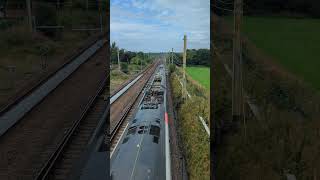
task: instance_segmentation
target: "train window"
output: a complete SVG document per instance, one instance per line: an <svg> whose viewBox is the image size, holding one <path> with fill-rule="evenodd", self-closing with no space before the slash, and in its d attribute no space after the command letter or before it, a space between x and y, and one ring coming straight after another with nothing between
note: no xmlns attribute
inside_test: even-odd
<svg viewBox="0 0 320 180"><path fill-rule="evenodd" d="M156 119L156 121L159 125L160 123L160 119Z"/></svg>
<svg viewBox="0 0 320 180"><path fill-rule="evenodd" d="M160 128L157 126L151 125L150 131L150 135L160 136Z"/></svg>
<svg viewBox="0 0 320 180"><path fill-rule="evenodd" d="M122 144L126 143L129 139L129 137L125 137L122 143Z"/></svg>
<svg viewBox="0 0 320 180"><path fill-rule="evenodd" d="M136 123L137 119L135 119L131 122L133 123Z"/></svg>
<svg viewBox="0 0 320 180"><path fill-rule="evenodd" d="M139 130L138 133L140 134L147 133L148 132L147 128L146 130Z"/></svg>
<svg viewBox="0 0 320 180"><path fill-rule="evenodd" d="M135 134L137 127L135 126L131 127L128 129L128 131L127 135L134 134Z"/></svg>
<svg viewBox="0 0 320 180"><path fill-rule="evenodd" d="M139 129L145 129L146 126L140 126Z"/></svg>
<svg viewBox="0 0 320 180"><path fill-rule="evenodd" d="M146 133L147 133L148 129L148 126L140 126L138 132L139 134Z"/></svg>
<svg viewBox="0 0 320 180"><path fill-rule="evenodd" d="M159 137L154 136L153 138L153 142L158 144L159 138Z"/></svg>

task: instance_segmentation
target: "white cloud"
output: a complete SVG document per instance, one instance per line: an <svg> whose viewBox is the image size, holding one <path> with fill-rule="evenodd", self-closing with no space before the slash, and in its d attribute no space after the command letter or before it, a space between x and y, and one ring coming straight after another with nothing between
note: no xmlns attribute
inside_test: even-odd
<svg viewBox="0 0 320 180"><path fill-rule="evenodd" d="M182 49L182 42L183 34L187 34L188 38L188 48L210 48L210 4L209 0L131 0L130 3L132 7L128 8L121 6L118 4L111 6L111 40L122 41L118 44L129 50L141 50L166 51L172 47L176 49Z"/></svg>

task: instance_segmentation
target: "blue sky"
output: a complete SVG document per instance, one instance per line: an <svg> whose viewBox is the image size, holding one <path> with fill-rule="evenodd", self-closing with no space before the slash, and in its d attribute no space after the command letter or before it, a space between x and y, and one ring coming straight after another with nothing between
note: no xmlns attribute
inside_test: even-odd
<svg viewBox="0 0 320 180"><path fill-rule="evenodd" d="M157 52L166 52L174 48L174 51L181 52L183 48L183 35L186 34L188 40L187 49L210 48L210 0L111 0L110 5L110 11L111 15L110 22L110 30L111 42L115 41L121 49L122 48L132 51Z"/></svg>

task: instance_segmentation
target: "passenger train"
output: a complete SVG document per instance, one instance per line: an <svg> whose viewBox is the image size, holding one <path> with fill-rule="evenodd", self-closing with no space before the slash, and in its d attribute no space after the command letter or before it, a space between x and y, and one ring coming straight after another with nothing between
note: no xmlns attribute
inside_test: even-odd
<svg viewBox="0 0 320 180"><path fill-rule="evenodd" d="M166 101L166 82L165 69L163 63L157 67L154 75L150 79L144 91L143 97L139 104L138 109L130 122L113 154L111 161L110 175L112 180L165 180L166 178L166 155L165 125Z"/></svg>

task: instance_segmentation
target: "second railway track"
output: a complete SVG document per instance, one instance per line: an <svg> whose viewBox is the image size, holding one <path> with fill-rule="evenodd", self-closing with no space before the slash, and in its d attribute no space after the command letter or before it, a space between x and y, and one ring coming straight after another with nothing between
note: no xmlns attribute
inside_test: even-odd
<svg viewBox="0 0 320 180"><path fill-rule="evenodd" d="M96 125L98 120L102 114L101 113L107 104L102 101L100 90L105 85L107 63L106 65L107 48L102 48L92 55L86 53L79 62L73 63L74 72L66 76L66 71L59 71L58 79L62 79L55 88L54 85L52 91L47 94L38 102L32 101L34 104L27 103L29 110L23 113L17 122L0 137L0 180L6 180L25 179L30 180L36 177L44 166L57 151L58 147L64 147L60 149L63 155L72 154L68 157L64 156L57 156L56 162L61 162L66 167L62 168L68 170L67 166L72 166L73 160L69 162L70 157L77 159L76 152L82 148ZM54 163L55 171L48 171L50 175L56 175L54 179L66 177L68 173L65 172L59 175L59 163ZM67 142L65 145L61 146L62 142Z"/></svg>
<svg viewBox="0 0 320 180"><path fill-rule="evenodd" d="M105 100L102 93L106 86L107 77L105 77L95 95L90 100L81 116L78 120L74 122L72 126L69 130L65 135L55 152L50 158L39 174L36 180L52 179L59 180L64 180L69 179L72 174L72 170L77 167L77 163L79 163L82 155L85 151L87 147L88 142L90 139L100 121L106 121L106 119L102 119L103 115L107 109L108 105Z"/></svg>
<svg viewBox="0 0 320 180"><path fill-rule="evenodd" d="M142 96L142 92L144 88L153 74L159 62L157 61L148 68L140 79L127 91L111 105L110 116L110 152L112 153L113 150L120 139L122 137L120 137L122 133L125 129L126 125L135 111L139 103L138 103Z"/></svg>

